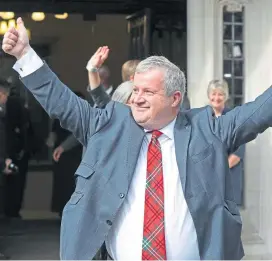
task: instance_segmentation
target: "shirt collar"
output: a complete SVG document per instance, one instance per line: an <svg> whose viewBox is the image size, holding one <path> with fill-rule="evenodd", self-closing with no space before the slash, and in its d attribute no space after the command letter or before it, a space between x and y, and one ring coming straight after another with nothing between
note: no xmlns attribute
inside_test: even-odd
<svg viewBox="0 0 272 261"><path fill-rule="evenodd" d="M172 121L169 124L163 128L159 130L161 132L169 138L173 140L174 140L174 128L176 120L176 118ZM146 133L151 131L145 129L144 130Z"/></svg>
<svg viewBox="0 0 272 261"><path fill-rule="evenodd" d="M113 86L110 86L110 87L106 89L106 92L109 96L111 92L112 92L113 88Z"/></svg>

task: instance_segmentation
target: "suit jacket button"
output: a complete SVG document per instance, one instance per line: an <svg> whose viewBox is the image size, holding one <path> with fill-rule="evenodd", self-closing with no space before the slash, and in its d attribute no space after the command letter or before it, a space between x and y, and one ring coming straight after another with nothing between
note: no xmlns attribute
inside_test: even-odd
<svg viewBox="0 0 272 261"><path fill-rule="evenodd" d="M110 227L112 224L113 223L109 220L107 220L106 222Z"/></svg>
<svg viewBox="0 0 272 261"><path fill-rule="evenodd" d="M125 194L124 193L120 193L119 196L121 199L125 197Z"/></svg>

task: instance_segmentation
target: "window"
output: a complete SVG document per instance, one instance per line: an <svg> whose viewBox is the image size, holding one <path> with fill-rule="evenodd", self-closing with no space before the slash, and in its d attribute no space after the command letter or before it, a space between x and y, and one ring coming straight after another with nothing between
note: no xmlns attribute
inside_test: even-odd
<svg viewBox="0 0 272 261"><path fill-rule="evenodd" d="M242 104L244 99L244 44L244 34L243 36L244 28L244 9L240 12L228 12L224 6L223 11L223 75L224 79L228 82L229 86L230 96L229 102L229 106L234 107Z"/></svg>

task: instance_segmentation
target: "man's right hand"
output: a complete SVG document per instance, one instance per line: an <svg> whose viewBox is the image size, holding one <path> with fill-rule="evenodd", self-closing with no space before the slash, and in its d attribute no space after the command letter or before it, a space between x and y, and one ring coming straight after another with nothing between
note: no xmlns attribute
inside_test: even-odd
<svg viewBox="0 0 272 261"><path fill-rule="evenodd" d="M9 166L12 162L12 160L10 159L6 159L5 162L5 166L6 166L3 172L6 174L8 174L13 173L11 172L13 171L9 170Z"/></svg>
<svg viewBox="0 0 272 261"><path fill-rule="evenodd" d="M17 60L21 58L30 48L28 34L23 22L22 18L19 17L17 20L17 30L13 27L9 28L7 32L5 33L2 44L2 48L4 52L17 58Z"/></svg>

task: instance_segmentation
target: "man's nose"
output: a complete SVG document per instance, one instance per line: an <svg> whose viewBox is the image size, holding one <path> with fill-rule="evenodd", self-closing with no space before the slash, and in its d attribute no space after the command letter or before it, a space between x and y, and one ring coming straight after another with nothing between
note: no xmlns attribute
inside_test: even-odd
<svg viewBox="0 0 272 261"><path fill-rule="evenodd" d="M133 96L133 101L136 103L140 103L144 102L144 100L143 96L139 93L135 94Z"/></svg>

